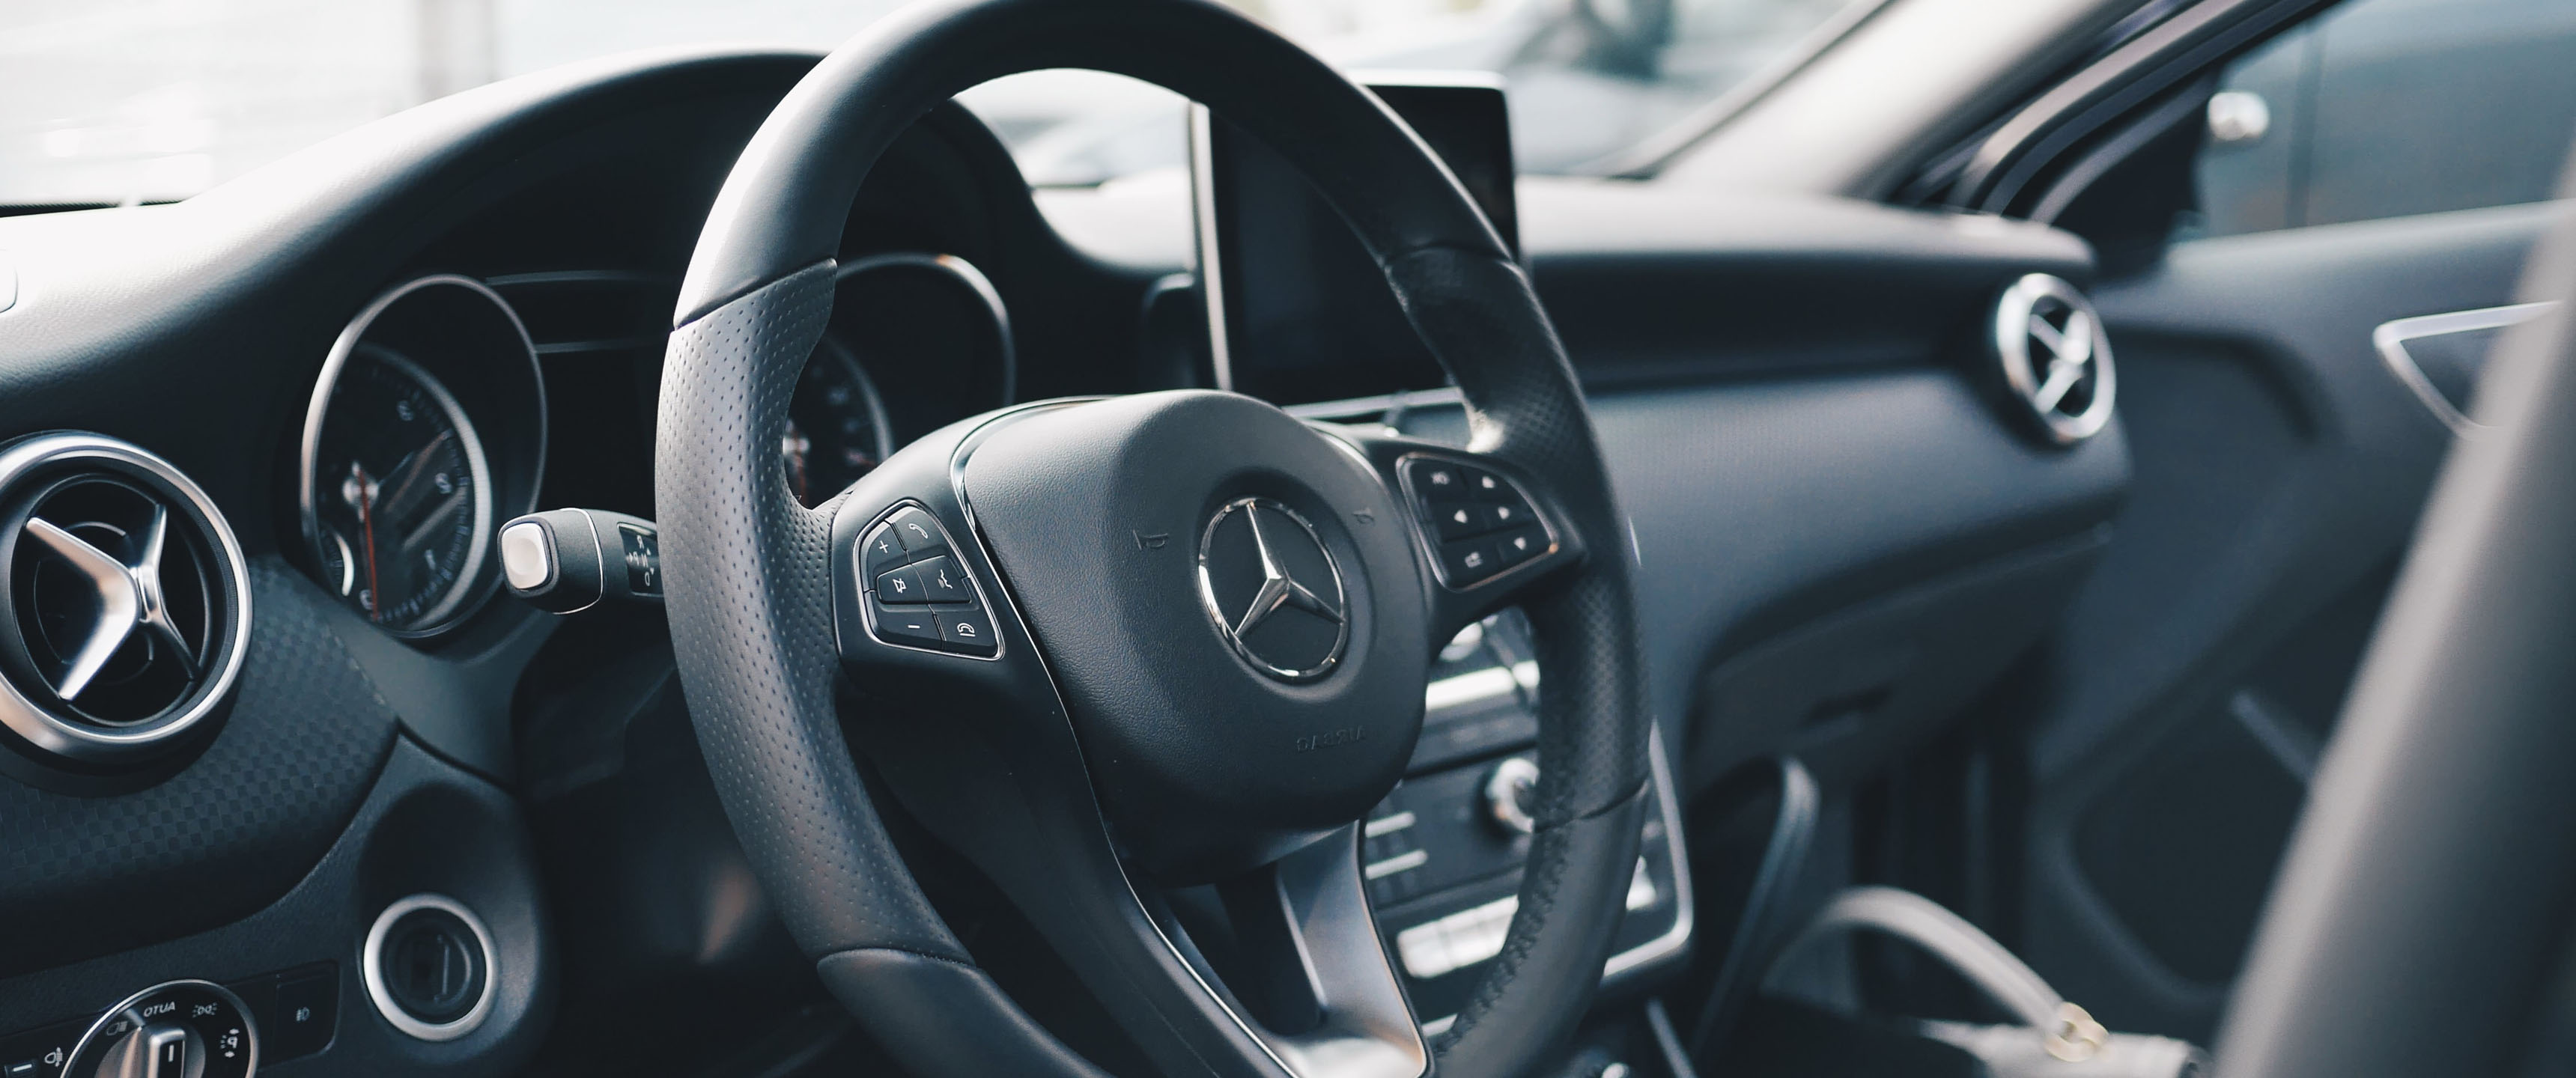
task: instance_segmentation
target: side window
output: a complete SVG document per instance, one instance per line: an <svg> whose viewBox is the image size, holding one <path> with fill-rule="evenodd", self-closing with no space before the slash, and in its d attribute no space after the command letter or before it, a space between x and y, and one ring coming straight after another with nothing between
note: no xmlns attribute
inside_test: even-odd
<svg viewBox="0 0 2576 1078"><path fill-rule="evenodd" d="M2349 0L2236 62L2222 77L2221 92L2211 101L2208 136L2195 168L2203 218L2197 233L2223 235L2549 200L2576 136L2576 4L2565 0Z"/></svg>

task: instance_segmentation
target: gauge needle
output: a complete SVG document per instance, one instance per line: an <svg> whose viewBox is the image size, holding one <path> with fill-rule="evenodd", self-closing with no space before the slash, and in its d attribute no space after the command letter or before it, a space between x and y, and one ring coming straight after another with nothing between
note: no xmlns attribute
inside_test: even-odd
<svg viewBox="0 0 2576 1078"><path fill-rule="evenodd" d="M392 478L392 491L379 499L379 504L386 508L389 514L389 526L398 526L399 521L410 507L409 502L419 479L429 471L428 466L436 456L438 451L451 437L450 432L441 432L427 444L421 447L396 465L396 473Z"/></svg>
<svg viewBox="0 0 2576 1078"><path fill-rule="evenodd" d="M358 507L361 519L367 570L370 621L381 621L381 604L382 596L377 579L375 542L372 525L373 484L368 481L362 465L353 463L352 472L358 490Z"/></svg>

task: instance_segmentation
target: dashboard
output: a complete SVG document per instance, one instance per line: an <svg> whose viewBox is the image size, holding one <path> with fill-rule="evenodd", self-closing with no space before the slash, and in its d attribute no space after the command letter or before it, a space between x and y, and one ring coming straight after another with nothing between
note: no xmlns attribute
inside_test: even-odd
<svg viewBox="0 0 2576 1078"><path fill-rule="evenodd" d="M655 609L558 619L507 597L494 529L516 515L571 505L651 520L661 358L680 278L719 183L762 117L815 60L799 53L705 52L579 66L477 89L396 115L181 204L0 219L17 301L0 312L0 436L30 438L0 446L0 512L53 521L81 545L131 556L165 535L169 625L101 648L42 628L66 586L8 526L0 682L91 740L71 756L15 731L0 739L0 919L45 930L0 932L0 1078L51 1078L173 1037L215 1074L730 1073L772 1066L761 1050L844 1051L848 1025L754 882L708 780ZM1796 747L1830 779L1917 743L2045 625L2097 551L2129 469L2117 434L2066 451L2034 447L1955 366L1960 332L1999 285L2034 271L2086 278L2090 252L2055 230L1831 203L1738 204L1615 188L1578 193L1523 188L1523 234L1539 288L1584 377L1651 585L1640 598L1657 731L1656 796L1608 983L1628 993L1695 960L1690 802L1731 766ZM1190 256L1116 263L1067 245L990 131L954 105L930 113L871 169L840 240L833 315L789 402L780 483L814 506L920 436L1010 403L1206 384L1208 323L1180 280ZM1384 938L1424 1019L1454 1013L1497 948L1527 840L1510 818L1535 734L1534 642L1508 617L1452 641L1407 780L1366 824L1366 867ZM992 885L895 819L896 837L969 947L1064 1030L1101 1022ZM1466 417L1440 394L1311 405L1300 415L1458 441ZM1863 527L1834 506L1903 503L1909 513ZM1821 315L1813 295L1859 295L1873 305ZM1974 577L1980 590L1925 593L1926 582ZM1692 724L1713 709L1731 717L1715 735Z"/></svg>
<svg viewBox="0 0 2576 1078"><path fill-rule="evenodd" d="M6 221L18 289L9 316L12 429L106 431L115 460L79 439L36 439L11 460L13 512L65 523L69 543L167 567L170 625L89 657L75 633L84 583L28 545L10 557L40 578L14 590L27 663L9 669L14 691L120 750L70 757L15 732L0 736L0 821L15 869L0 876L0 906L14 923L56 926L0 939L0 1075L84 1074L102 1051L138 1052L162 1007L212 1008L174 1036L208 1074L315 1064L333 1073L509 1072L601 1014L654 1005L652 976L620 988L617 958L574 961L580 1001L559 1003L561 947L594 939L538 897L581 890L635 844L680 863L590 906L598 924L636 917L709 924L702 900L667 884L723 870L732 840L698 776L657 783L658 801L688 805L684 820L590 820L590 800L657 771L641 740L687 732L652 720L677 697L659 614L558 620L507 596L494 530L533 509L575 505L651 518L659 365L682 269L726 166L812 55L710 53L467 94L346 137L206 198L132 211ZM1004 149L955 107L929 116L875 168L842 244L834 315L789 401L782 484L817 505L921 434L1029 396L1127 392L1139 384L1133 311L1150 278L1075 254L1043 224ZM776 995L728 992L735 977L783 987L787 1006L820 991L755 897L723 913L748 940L735 950L686 947L687 993L664 1002L701 1018ZM596 939L598 954L662 959L648 932ZM146 552L147 529L164 528L172 554Z"/></svg>

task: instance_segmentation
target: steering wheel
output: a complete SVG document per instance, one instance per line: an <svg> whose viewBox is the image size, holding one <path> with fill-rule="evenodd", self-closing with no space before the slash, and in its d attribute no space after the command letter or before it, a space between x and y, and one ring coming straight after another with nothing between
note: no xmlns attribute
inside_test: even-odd
<svg viewBox="0 0 2576 1078"><path fill-rule="evenodd" d="M663 372L655 468L669 620L681 678L709 768L756 873L830 989L899 1060L925 1074L1099 1074L1001 989L934 909L885 827L886 798L996 884L1161 1073L1310 1077L1421 1075L1509 1075L1541 1065L1571 1034L1603 969L1637 852L1648 744L1624 530L1579 388L1528 280L1451 175L1372 97L1272 32L1203 0L988 0L919 6L885 20L823 60L768 117L725 182L688 269ZM818 511L801 508L785 484L779 453L789 393L828 319L838 238L869 166L915 119L975 83L1043 68L1091 68L1137 77L1195 98L1291 160L1349 223L1468 402L1467 449L1311 425L1242 395L1191 390L1026 406L965 420L905 449ZM1363 817L1400 778L1421 725L1428 669L1440 644L1473 620L1510 604L1527 612L1544 681L1530 851L1506 945L1453 1025L1427 1045L1373 925L1358 857ZM1443 519L1477 513L1501 540L1444 543Z"/></svg>

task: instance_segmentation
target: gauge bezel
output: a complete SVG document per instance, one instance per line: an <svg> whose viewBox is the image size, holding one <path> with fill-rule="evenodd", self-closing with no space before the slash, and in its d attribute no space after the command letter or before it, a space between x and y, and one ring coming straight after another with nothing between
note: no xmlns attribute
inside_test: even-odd
<svg viewBox="0 0 2576 1078"><path fill-rule="evenodd" d="M833 363L847 373L859 388L862 404L874 435L872 448L878 463L890 457L897 448L889 409L872 376L850 347L835 334L827 332L808 361L808 370L817 362ZM812 469L810 442L814 435L808 430L805 435L809 442L805 466L809 482ZM805 374L801 373L795 393L801 394L805 387ZM839 491L822 492L825 500ZM794 404L791 399L790 410L792 427Z"/></svg>
<svg viewBox="0 0 2576 1078"><path fill-rule="evenodd" d="M343 328L325 359L308 403L299 451L296 495L306 558L318 580L327 564L316 496L322 433L341 379L361 357L392 363L429 393L456 426L476 485L477 527L457 586L414 626L377 625L383 632L416 641L437 637L456 628L483 607L498 587L492 532L500 520L532 511L543 472L547 438L543 372L536 348L515 308L482 281L459 274L441 273L413 278L380 294ZM523 379L530 407L525 420L533 425L531 451L523 469L517 461L494 462L485 438L488 428L449 386L456 370L443 375L403 348L370 340L369 331L398 305L431 289L456 288L489 303L505 321L522 365L505 357L474 356L470 364L493 366L491 373L509 381ZM527 474L522 495L504 500L502 463Z"/></svg>
<svg viewBox="0 0 2576 1078"><path fill-rule="evenodd" d="M998 372L998 407L1008 407L1017 400L1018 364L1009 308L990 278L971 262L959 255L916 251L890 251L855 258L839 266L835 272L835 291L855 277L890 269L925 270L966 291L980 303L993 339Z"/></svg>

